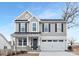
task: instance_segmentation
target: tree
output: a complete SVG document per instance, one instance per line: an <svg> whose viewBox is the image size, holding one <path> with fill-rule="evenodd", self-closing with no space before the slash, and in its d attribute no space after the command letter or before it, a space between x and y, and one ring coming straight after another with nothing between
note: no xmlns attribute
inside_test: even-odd
<svg viewBox="0 0 79 59"><path fill-rule="evenodd" d="M70 40L69 41L69 42L71 46L76 42L74 41L76 40L72 39Z"/></svg>
<svg viewBox="0 0 79 59"><path fill-rule="evenodd" d="M79 26L79 24L75 21L79 19L77 19L79 16L79 8L78 3L75 3L71 2L73 3L67 2L69 3L65 3L65 9L63 11L63 19L68 22L67 23L68 26L67 27L68 29L75 26Z"/></svg>

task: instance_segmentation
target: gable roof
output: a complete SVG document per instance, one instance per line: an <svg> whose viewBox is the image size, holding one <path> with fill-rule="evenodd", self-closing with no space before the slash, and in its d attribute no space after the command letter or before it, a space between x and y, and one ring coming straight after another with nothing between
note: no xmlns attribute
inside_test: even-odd
<svg viewBox="0 0 79 59"><path fill-rule="evenodd" d="M26 11L22 12L18 17L17 15L16 20L26 20L30 18L31 16L32 18L32 14L30 12ZM26 18L27 17L29 18Z"/></svg>
<svg viewBox="0 0 79 59"><path fill-rule="evenodd" d="M33 15L28 11L25 11L23 12L18 16L17 16L15 21L28 21L33 18L37 19L41 21L66 21L62 19L41 19ZM26 15L30 16L28 17L30 18L26 18L27 16Z"/></svg>
<svg viewBox="0 0 79 59"><path fill-rule="evenodd" d="M0 32L0 36L11 46L8 41L4 36L4 34L3 36Z"/></svg>

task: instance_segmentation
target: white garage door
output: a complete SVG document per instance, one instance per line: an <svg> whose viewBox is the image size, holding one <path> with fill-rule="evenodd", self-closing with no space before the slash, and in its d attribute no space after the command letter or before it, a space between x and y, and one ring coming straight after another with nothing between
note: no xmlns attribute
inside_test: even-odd
<svg viewBox="0 0 79 59"><path fill-rule="evenodd" d="M42 40L41 43L41 50L47 50L49 51L54 50L65 50L65 44L64 40Z"/></svg>

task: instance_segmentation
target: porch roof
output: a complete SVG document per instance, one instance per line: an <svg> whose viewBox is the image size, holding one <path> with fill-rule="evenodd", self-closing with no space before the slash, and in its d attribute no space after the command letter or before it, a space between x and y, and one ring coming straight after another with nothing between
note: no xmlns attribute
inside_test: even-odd
<svg viewBox="0 0 79 59"><path fill-rule="evenodd" d="M33 34L31 35L36 34L40 34L42 32L15 32L10 36L17 35L22 35Z"/></svg>
<svg viewBox="0 0 79 59"><path fill-rule="evenodd" d="M20 37L23 36L21 37L25 36L39 36L41 32L16 32L10 35L13 37ZM37 34L38 34L39 35L37 35Z"/></svg>
<svg viewBox="0 0 79 59"><path fill-rule="evenodd" d="M16 32L13 34L40 34L42 32Z"/></svg>

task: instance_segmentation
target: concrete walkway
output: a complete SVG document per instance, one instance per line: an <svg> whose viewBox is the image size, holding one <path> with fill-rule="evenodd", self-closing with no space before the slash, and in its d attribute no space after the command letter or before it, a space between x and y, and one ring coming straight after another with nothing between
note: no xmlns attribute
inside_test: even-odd
<svg viewBox="0 0 79 59"><path fill-rule="evenodd" d="M49 52L43 51L39 53L39 56L78 56L76 55L71 52L59 51L54 51L56 52L52 51L54 52Z"/></svg>

